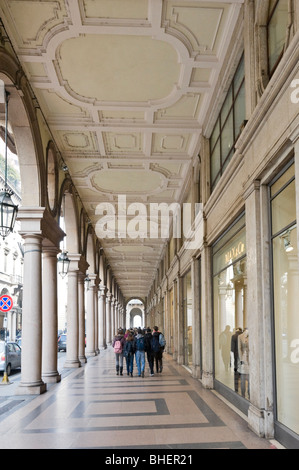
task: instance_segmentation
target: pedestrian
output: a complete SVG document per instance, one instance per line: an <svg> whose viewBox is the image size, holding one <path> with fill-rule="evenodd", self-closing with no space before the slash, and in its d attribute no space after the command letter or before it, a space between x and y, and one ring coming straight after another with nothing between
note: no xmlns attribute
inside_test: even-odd
<svg viewBox="0 0 299 470"><path fill-rule="evenodd" d="M144 377L145 359L145 343L144 332L145 331L140 328L138 328L136 338L136 351L135 355L136 359L136 363L138 372L138 377Z"/></svg>
<svg viewBox="0 0 299 470"><path fill-rule="evenodd" d="M147 356L147 358L150 370L150 376L154 376L154 360L152 348L152 336L151 329L149 326L146 331L145 338L145 348Z"/></svg>
<svg viewBox="0 0 299 470"><path fill-rule="evenodd" d="M127 375L129 375L133 378L133 365L134 361L135 345L135 340L134 335L130 332L127 337L126 340L124 348L124 354L126 361L127 371Z"/></svg>
<svg viewBox="0 0 299 470"><path fill-rule="evenodd" d="M158 326L154 326L153 331L152 347L154 358L154 362L156 365L156 369L157 373L162 372L163 368L163 354L164 348L166 343L165 342L164 336L159 330Z"/></svg>
<svg viewBox="0 0 299 470"><path fill-rule="evenodd" d="M112 342L112 347L114 348L116 363L116 375L123 375L123 350L125 343L124 332L122 328L119 328L117 334L114 338Z"/></svg>

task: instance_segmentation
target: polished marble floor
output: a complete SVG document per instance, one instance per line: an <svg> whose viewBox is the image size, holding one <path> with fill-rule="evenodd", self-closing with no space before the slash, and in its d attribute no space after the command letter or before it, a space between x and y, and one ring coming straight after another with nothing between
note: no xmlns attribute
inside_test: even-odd
<svg viewBox="0 0 299 470"><path fill-rule="evenodd" d="M0 448L5 449L270 449L274 447L273 442L259 438L249 429L243 416L233 410L214 392L203 388L198 380L193 379L185 368L176 364L169 356L165 355L163 372L150 377L146 366L145 378L138 377L135 364L133 377L127 376L125 369L123 376L116 376L114 354L111 346L95 357L89 358L86 364L78 369L69 369L62 372L62 381L50 387L45 394L33 397L12 395L13 385L6 386L7 393L1 387L0 416L1 442Z"/></svg>

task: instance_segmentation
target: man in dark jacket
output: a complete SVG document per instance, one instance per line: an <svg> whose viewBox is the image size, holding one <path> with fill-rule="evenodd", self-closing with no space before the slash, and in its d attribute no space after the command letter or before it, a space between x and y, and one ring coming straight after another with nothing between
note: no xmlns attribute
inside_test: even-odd
<svg viewBox="0 0 299 470"><path fill-rule="evenodd" d="M163 368L162 355L163 357L163 347L161 347L159 340L160 334L158 326L154 326L153 333L152 346L153 356L153 361L156 365L156 371L161 373Z"/></svg>
<svg viewBox="0 0 299 470"><path fill-rule="evenodd" d="M152 336L151 329L149 328L147 328L145 336L145 348L147 355L147 359L149 364L150 372L150 376L154 376L154 372L153 368L154 364L154 357L152 349Z"/></svg>

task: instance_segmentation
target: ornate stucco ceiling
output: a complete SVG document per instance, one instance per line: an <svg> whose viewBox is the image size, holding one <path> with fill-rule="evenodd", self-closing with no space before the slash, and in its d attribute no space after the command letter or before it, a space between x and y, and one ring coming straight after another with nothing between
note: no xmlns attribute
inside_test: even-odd
<svg viewBox="0 0 299 470"><path fill-rule="evenodd" d="M234 30L243 0L228 1L144 0L0 0L0 11L3 22L24 70L31 84L50 129L92 223L96 228L99 217L98 205L104 202L117 204L119 195L126 195L128 204L141 201L147 207L150 202L182 203L184 184L199 150L201 131ZM124 296L146 296L153 279L165 240L146 238L116 238L102 240L102 245Z"/></svg>

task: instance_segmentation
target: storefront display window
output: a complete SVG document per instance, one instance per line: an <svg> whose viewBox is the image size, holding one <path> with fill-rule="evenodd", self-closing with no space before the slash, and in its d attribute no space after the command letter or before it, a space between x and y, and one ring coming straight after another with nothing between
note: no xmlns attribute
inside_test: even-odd
<svg viewBox="0 0 299 470"><path fill-rule="evenodd" d="M184 337L185 355L184 359L185 365L190 366L192 365L192 287L191 270L183 277L183 283L184 315Z"/></svg>
<svg viewBox="0 0 299 470"><path fill-rule="evenodd" d="M270 189L272 244L272 273L275 347L276 404L276 416L278 421L299 435L299 403L298 399L299 383L299 334L298 307L299 273L297 241L294 163L288 169L271 184Z"/></svg>
<svg viewBox="0 0 299 470"><path fill-rule="evenodd" d="M214 345L215 379L244 397L248 400L250 395L249 382L250 367L249 362L249 333L246 314L246 288L247 284L246 269L246 249L245 216L243 215L231 228L213 247L213 300L214 322Z"/></svg>

